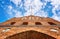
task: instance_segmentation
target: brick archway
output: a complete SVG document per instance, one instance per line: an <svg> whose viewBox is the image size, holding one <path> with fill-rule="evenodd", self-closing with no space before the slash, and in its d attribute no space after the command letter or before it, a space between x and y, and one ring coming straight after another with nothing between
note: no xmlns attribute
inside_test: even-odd
<svg viewBox="0 0 60 39"><path fill-rule="evenodd" d="M15 34L11 36L4 38L7 39L57 39L53 37L43 33L37 31L31 30L27 31L26 31Z"/></svg>

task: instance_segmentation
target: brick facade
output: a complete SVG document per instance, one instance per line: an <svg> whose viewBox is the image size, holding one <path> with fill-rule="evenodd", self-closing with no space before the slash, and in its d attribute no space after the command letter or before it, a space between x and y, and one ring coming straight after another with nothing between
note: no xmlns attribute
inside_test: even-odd
<svg viewBox="0 0 60 39"><path fill-rule="evenodd" d="M40 17L36 16L26 16L24 17L17 18L13 18L9 20L7 20L7 21L0 24L0 39L60 39L60 22L57 21L53 19L49 18ZM35 33L35 34L34 35L34 33Z"/></svg>

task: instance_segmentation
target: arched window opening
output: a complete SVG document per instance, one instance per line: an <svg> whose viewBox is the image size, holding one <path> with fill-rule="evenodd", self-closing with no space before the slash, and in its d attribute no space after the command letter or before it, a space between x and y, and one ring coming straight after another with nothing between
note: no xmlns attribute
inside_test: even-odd
<svg viewBox="0 0 60 39"><path fill-rule="evenodd" d="M56 25L56 24L52 22L47 22L51 25Z"/></svg>
<svg viewBox="0 0 60 39"><path fill-rule="evenodd" d="M13 25L17 22L11 22L11 25Z"/></svg>
<svg viewBox="0 0 60 39"><path fill-rule="evenodd" d="M43 25L39 22L35 22L35 25Z"/></svg>
<svg viewBox="0 0 60 39"><path fill-rule="evenodd" d="M23 25L28 25L28 22L23 22L22 26Z"/></svg>

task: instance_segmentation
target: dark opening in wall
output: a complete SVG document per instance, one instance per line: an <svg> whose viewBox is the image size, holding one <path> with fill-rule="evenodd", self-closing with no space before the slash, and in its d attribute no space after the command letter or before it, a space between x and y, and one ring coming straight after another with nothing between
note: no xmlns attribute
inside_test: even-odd
<svg viewBox="0 0 60 39"><path fill-rule="evenodd" d="M35 22L35 25L43 25L39 22Z"/></svg>
<svg viewBox="0 0 60 39"><path fill-rule="evenodd" d="M23 25L28 25L28 22L23 22L22 26Z"/></svg>
<svg viewBox="0 0 60 39"><path fill-rule="evenodd" d="M51 25L56 25L56 24L52 22L47 22Z"/></svg>
<svg viewBox="0 0 60 39"><path fill-rule="evenodd" d="M39 32L31 30L29 31L27 31L19 33L6 37L5 39L57 39L49 35Z"/></svg>
<svg viewBox="0 0 60 39"><path fill-rule="evenodd" d="M11 25L13 25L17 22L11 22Z"/></svg>
<svg viewBox="0 0 60 39"><path fill-rule="evenodd" d="M60 27L57 28L60 29Z"/></svg>

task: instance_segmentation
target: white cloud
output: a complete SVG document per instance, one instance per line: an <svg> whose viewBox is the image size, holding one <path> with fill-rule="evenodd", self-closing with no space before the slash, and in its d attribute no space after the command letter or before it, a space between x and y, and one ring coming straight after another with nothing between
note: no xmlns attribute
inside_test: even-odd
<svg viewBox="0 0 60 39"><path fill-rule="evenodd" d="M52 6L54 6L52 10L53 14L54 14L51 18L55 19L56 20L60 21L60 12L56 13L56 9L57 11L60 10L60 0L44 0L47 2L51 2Z"/></svg>
<svg viewBox="0 0 60 39"><path fill-rule="evenodd" d="M10 15L12 15L12 14L11 12L13 8L10 4L7 9L7 13Z"/></svg>
<svg viewBox="0 0 60 39"><path fill-rule="evenodd" d="M58 5L60 5L60 0L51 0L52 3L51 4L55 6Z"/></svg>
<svg viewBox="0 0 60 39"><path fill-rule="evenodd" d="M43 3L39 0L24 0L25 3L24 4L25 7L24 8L27 12L24 13L24 16L27 16L33 14L31 15L36 15L42 17L48 17L48 15L49 13L42 10L41 11L43 5L43 9L47 3L47 2L51 2L51 3L54 7L52 9L53 14L54 14L51 18L55 19L60 21L60 12L56 13L56 10L60 10L59 6L60 8L60 0L45 0L45 2ZM14 14L15 17L19 17L23 16L20 11L19 11L15 9L14 11L14 8L12 6L8 6L9 10L8 10L10 15L12 15L13 17L13 11L15 15ZM21 2L21 0L9 0L12 2L15 4L16 4L17 7ZM20 8L22 5L21 3Z"/></svg>
<svg viewBox="0 0 60 39"><path fill-rule="evenodd" d="M21 0L9 0L12 2L15 4L16 4L16 6L21 3Z"/></svg>
<svg viewBox="0 0 60 39"><path fill-rule="evenodd" d="M24 16L33 15L35 15L43 17L47 17L48 15L46 11L45 13L42 9L41 11L43 4L45 7L46 3L43 3L39 0L24 0L25 3L24 4L25 7L24 7L27 12L24 13ZM20 11L15 10L11 7L13 6L8 6L9 10L10 13L11 11L10 15L14 15L12 13L14 12L15 13L15 17L20 17L22 15L23 16ZM15 4L16 4L16 6L20 5L18 4L21 3L21 0L9 0Z"/></svg>
<svg viewBox="0 0 60 39"><path fill-rule="evenodd" d="M7 7L11 10L13 7L10 5Z"/></svg>
<svg viewBox="0 0 60 39"><path fill-rule="evenodd" d="M51 4L54 6L52 10L52 11L54 15L51 17L54 19L60 21L60 17L59 14L60 16L59 12L57 13L56 14L56 9L57 11L60 10L59 6L60 8L60 0L50 0L53 2Z"/></svg>
<svg viewBox="0 0 60 39"><path fill-rule="evenodd" d="M9 16L12 17L22 17L23 16L20 11L15 10L13 9L12 11L8 11ZM13 12L14 12L14 13L13 14Z"/></svg>
<svg viewBox="0 0 60 39"><path fill-rule="evenodd" d="M22 17L23 16L20 11L19 11L15 9L10 5L9 4L7 11L8 14L10 18L13 17Z"/></svg>
<svg viewBox="0 0 60 39"><path fill-rule="evenodd" d="M56 16L58 15L52 15L54 16L50 17L56 20L60 21L60 17Z"/></svg>
<svg viewBox="0 0 60 39"><path fill-rule="evenodd" d="M26 10L28 11L24 14L27 15L32 15L30 14L35 15L37 15L42 17L42 16L46 17L45 14L48 15L46 13L41 10L43 5L45 5L45 2L44 4L39 0L33 0L31 3L31 0L25 0L24 7L25 5L25 10ZM38 13L37 14L37 12L38 12ZM42 13L41 14L41 12L42 12Z"/></svg>
<svg viewBox="0 0 60 39"><path fill-rule="evenodd" d="M17 11L15 11L15 16L13 17L22 17L23 16L20 11L15 10Z"/></svg>
<svg viewBox="0 0 60 39"><path fill-rule="evenodd" d="M48 13L41 10L41 11L35 14L37 16L44 17L48 17Z"/></svg>

